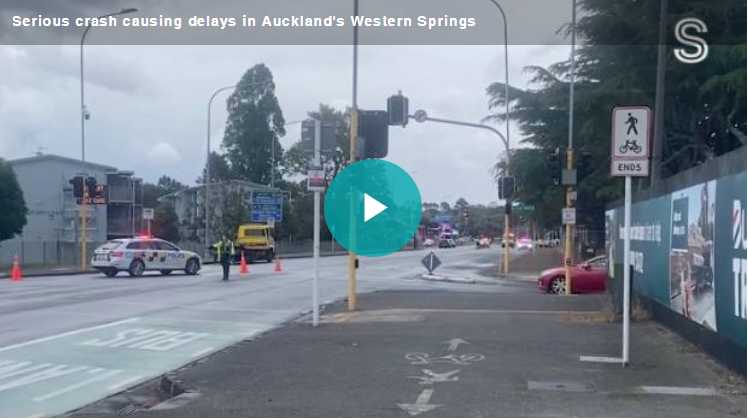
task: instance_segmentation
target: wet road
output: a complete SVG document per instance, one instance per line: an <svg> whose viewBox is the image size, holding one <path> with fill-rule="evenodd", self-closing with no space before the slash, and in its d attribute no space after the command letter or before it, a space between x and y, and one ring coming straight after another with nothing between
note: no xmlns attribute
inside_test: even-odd
<svg viewBox="0 0 748 419"><path fill-rule="evenodd" d="M249 276L238 276L238 267L232 267L233 281L220 281L220 266L209 265L197 276L149 274L140 278L131 278L123 273L112 279L99 274L28 278L21 283L0 280L0 416L45 416L61 414L172 370L232 344L276 327L311 309L312 259L284 260L284 273L274 273L272 264L251 264ZM358 292L405 289L437 289L500 292L505 289L498 280L495 285L437 282L420 279L425 270L419 262L429 251L405 251L379 258L362 258L358 278ZM478 249L467 246L453 249L434 249L443 262L438 272L456 276L477 277L479 272L499 259L500 248ZM320 262L320 303L343 299L347 294L347 257L323 257Z"/></svg>

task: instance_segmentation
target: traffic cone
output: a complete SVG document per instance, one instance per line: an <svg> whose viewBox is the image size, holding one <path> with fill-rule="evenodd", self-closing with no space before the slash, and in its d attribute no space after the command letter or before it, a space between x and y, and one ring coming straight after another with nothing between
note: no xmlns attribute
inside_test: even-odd
<svg viewBox="0 0 748 419"><path fill-rule="evenodd" d="M279 273L283 272L283 268L281 259L279 258L281 257L276 257L276 261L275 265L274 270L275 273Z"/></svg>
<svg viewBox="0 0 748 419"><path fill-rule="evenodd" d="M18 257L19 256L15 255L13 264L11 272L11 280L14 281L22 281L22 273L19 264Z"/></svg>
<svg viewBox="0 0 748 419"><path fill-rule="evenodd" d="M244 252L242 252L241 255L240 262L240 266L239 273L243 275L248 274L249 272L249 268L245 258Z"/></svg>

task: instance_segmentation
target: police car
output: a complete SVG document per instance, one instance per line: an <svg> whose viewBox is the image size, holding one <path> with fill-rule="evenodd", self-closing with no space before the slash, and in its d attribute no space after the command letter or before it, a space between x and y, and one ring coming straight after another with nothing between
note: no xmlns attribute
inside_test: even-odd
<svg viewBox="0 0 748 419"><path fill-rule="evenodd" d="M201 268L202 263L200 258L196 253L182 250L173 244L161 239L145 237L121 239L112 240L96 249L91 262L92 267L102 272L109 277L115 277L119 271L127 271L131 277L139 277L146 271L159 271L163 275L168 275L175 270L181 270L190 275L196 275Z"/></svg>

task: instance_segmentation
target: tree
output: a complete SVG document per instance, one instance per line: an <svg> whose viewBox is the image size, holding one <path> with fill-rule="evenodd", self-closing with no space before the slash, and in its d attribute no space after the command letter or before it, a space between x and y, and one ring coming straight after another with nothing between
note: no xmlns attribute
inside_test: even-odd
<svg viewBox="0 0 748 419"><path fill-rule="evenodd" d="M26 214L28 212L22 190L18 182L16 175L11 166L4 159L0 158L0 207L3 211L0 211L0 242L12 238L16 235L21 233L23 228L27 222Z"/></svg>
<svg viewBox="0 0 748 419"><path fill-rule="evenodd" d="M280 169L283 158L283 150L278 138L285 135L285 121L275 93L275 85L272 74L264 64L256 64L243 75L236 88L227 101L227 108L229 114L223 141L223 148L227 151L227 155L234 177L265 185L270 183L272 176L278 179L281 174ZM273 150L275 155L274 162L272 158Z"/></svg>
<svg viewBox="0 0 748 419"><path fill-rule="evenodd" d="M163 201L156 206L154 212L154 218L152 228L152 232L154 236L169 241L176 242L180 240L179 227L179 219L174 207L169 201Z"/></svg>
<svg viewBox="0 0 748 419"><path fill-rule="evenodd" d="M159 204L158 198L170 193L177 192L188 187L177 180L163 174L158 180L156 184L145 182L143 185L143 206L146 208L156 208Z"/></svg>
<svg viewBox="0 0 748 419"><path fill-rule="evenodd" d="M219 182L231 180L231 169L227 158L224 154L220 154L214 151L209 154L210 170L210 182ZM200 177L195 182L199 184L204 184L206 176L206 168L204 168Z"/></svg>
<svg viewBox="0 0 748 419"><path fill-rule="evenodd" d="M585 41L578 51L575 74L574 149L590 153L593 171L578 186L578 217L580 223L589 222L602 230L604 202L621 196L620 180L608 176L609 156L610 109L617 104L646 104L653 107L656 84L659 2L582 0L578 34ZM745 144L746 108L746 73L745 20L735 18L737 9L744 11L747 5L736 1L710 2L699 0L670 1L668 28L695 9L709 28L710 55L707 60L697 65L683 64L669 55L666 63L665 136L663 143L663 176L666 177ZM549 153L558 148L565 152L568 132L570 61L563 61L545 68L531 66L524 69L531 74L530 87L524 90L510 86L511 109L509 118L517 122L524 137L523 143L533 149L513 150L511 171L518 183L517 200L537 207L543 224L558 224L558 210L563 203L562 188L552 185L548 176L547 160ZM487 89L490 110L499 110L485 119L504 122L504 83L493 83ZM499 174L505 162L498 162L496 169ZM672 33L669 45L677 44Z"/></svg>
<svg viewBox="0 0 748 419"><path fill-rule="evenodd" d="M321 154L321 161L325 171L327 180L329 185L333 178L349 164L350 150L349 129L349 112L338 110L329 105L320 104L318 110L307 113L311 118L319 120L323 123L333 124L336 128L335 133L335 149L328 153ZM300 143L296 143L286 152L286 169L291 174L297 174L306 175L313 153L301 149Z"/></svg>

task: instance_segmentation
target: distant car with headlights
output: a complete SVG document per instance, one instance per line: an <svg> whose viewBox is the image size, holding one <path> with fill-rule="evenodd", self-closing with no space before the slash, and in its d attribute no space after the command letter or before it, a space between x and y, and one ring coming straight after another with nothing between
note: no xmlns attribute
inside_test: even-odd
<svg viewBox="0 0 748 419"><path fill-rule="evenodd" d="M433 247L434 245L434 241L431 239L425 239L423 243L424 246L427 247Z"/></svg>
<svg viewBox="0 0 748 419"><path fill-rule="evenodd" d="M161 239L145 237L137 237L135 238L117 239L109 241L95 250L91 262L91 266L109 277L114 277L121 271L126 271L131 277L140 277L147 271L158 271L163 275L168 275L175 271L183 271L189 275L196 275L202 267L200 256L193 252L179 249L176 245Z"/></svg>
<svg viewBox="0 0 748 419"><path fill-rule="evenodd" d="M571 273L572 293L600 293L606 291L607 267L607 256L598 256L571 267ZM564 294L566 291L565 267L563 266L542 271L538 279L538 285L541 291L557 294Z"/></svg>
<svg viewBox="0 0 748 419"><path fill-rule="evenodd" d="M517 240L516 248L521 249L532 249L533 247L533 241L529 238L521 238Z"/></svg>

